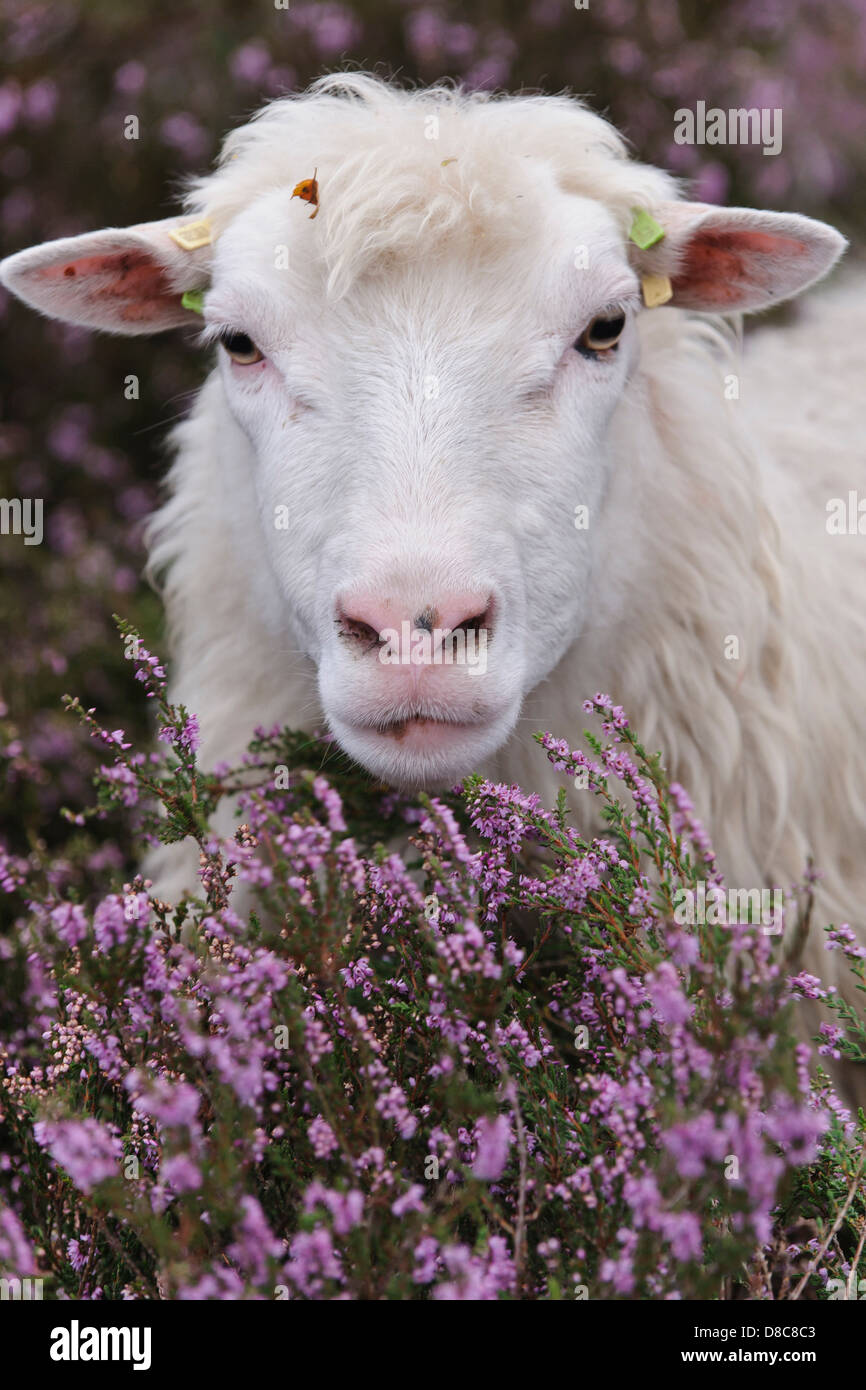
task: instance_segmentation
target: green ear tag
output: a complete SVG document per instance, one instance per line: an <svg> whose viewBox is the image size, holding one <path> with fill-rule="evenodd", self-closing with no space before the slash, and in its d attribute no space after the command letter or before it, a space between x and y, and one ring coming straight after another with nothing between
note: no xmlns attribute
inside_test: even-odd
<svg viewBox="0 0 866 1390"><path fill-rule="evenodd" d="M204 290L196 290L184 292L181 298L181 304L185 308L200 315L203 314Z"/></svg>
<svg viewBox="0 0 866 1390"><path fill-rule="evenodd" d="M643 209L633 208L634 218L628 234L630 240L643 250L648 249L665 237L665 230Z"/></svg>

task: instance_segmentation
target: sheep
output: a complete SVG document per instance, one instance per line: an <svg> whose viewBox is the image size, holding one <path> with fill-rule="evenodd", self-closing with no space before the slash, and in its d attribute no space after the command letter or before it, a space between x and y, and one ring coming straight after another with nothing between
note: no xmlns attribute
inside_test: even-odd
<svg viewBox="0 0 866 1390"><path fill-rule="evenodd" d="M583 696L602 689L620 703L713 828L727 881L745 889L796 882L811 858L824 874L813 920L849 920L863 936L866 801L864 547L859 524L829 525L859 480L857 368L864 294L855 282L820 296L787 328L760 329L742 348L739 317L793 297L828 273L846 246L838 231L804 216L692 203L669 174L635 161L614 128L571 96L468 94L445 84L412 92L356 74L322 78L305 94L276 100L227 139L217 170L191 184L182 214L164 220L49 242L3 261L2 283L48 316L125 335L198 326L219 357L189 417L174 430L169 495L150 526L150 572L161 579L174 652L171 696L199 714L204 766L239 757L254 726L329 727L345 750L381 780L404 787L441 787L474 770L554 797L559 778L529 735L538 728L576 736ZM163 897L195 886L194 867L172 847L155 867ZM839 985L813 931L802 964ZM448 660L453 633L485 661ZM590 826L589 792L572 791L574 816ZM405 660L419 633L429 643L423 660Z"/></svg>

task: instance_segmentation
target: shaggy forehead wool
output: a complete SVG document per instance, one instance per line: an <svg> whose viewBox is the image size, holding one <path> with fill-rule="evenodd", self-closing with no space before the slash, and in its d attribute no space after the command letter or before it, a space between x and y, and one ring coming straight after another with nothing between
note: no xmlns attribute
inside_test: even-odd
<svg viewBox="0 0 866 1390"><path fill-rule="evenodd" d="M185 204L191 213L210 218L218 234L265 192L291 188L318 169L321 206L316 222L315 252L322 259L330 295L342 296L355 278L382 258L432 255L447 234L452 250L457 240L484 237L509 243L522 234L553 189L593 198L611 210L625 238L636 206L650 210L677 196L677 184L668 174L630 159L624 139L612 126L571 97L510 96L504 100L486 93L464 93L444 85L413 92L401 91L365 74L324 76L305 94L276 100L226 139L217 171L193 182Z"/></svg>

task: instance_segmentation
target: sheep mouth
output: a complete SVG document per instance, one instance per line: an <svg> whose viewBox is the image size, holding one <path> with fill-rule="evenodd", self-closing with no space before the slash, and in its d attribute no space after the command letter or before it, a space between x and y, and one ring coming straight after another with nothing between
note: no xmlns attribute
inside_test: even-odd
<svg viewBox="0 0 866 1390"><path fill-rule="evenodd" d="M475 703L466 709L454 710L435 706L400 704L379 712L370 711L356 712L348 724L358 734L374 735L398 741L409 734L428 732L445 736L450 733L456 735L477 732L489 724L490 712Z"/></svg>
<svg viewBox="0 0 866 1390"><path fill-rule="evenodd" d="M412 731L434 730L458 733L477 729L484 721L477 717L470 719L431 713L421 710L373 723L367 726L372 731L382 736L399 741Z"/></svg>
<svg viewBox="0 0 866 1390"><path fill-rule="evenodd" d="M342 719L335 711L330 714L329 721L339 743L352 758L376 777L393 786L414 789L452 786L473 771L485 759L495 754L511 732L519 709L519 700L514 700L504 708L489 707L477 699L461 706L433 703L395 702L388 708L353 710L351 719Z"/></svg>
<svg viewBox="0 0 866 1390"><path fill-rule="evenodd" d="M410 731L432 729L446 729L456 731L464 731L474 726L453 720L446 720L425 716L414 716L406 719L397 720L377 727L376 731L381 735L399 741L405 737Z"/></svg>

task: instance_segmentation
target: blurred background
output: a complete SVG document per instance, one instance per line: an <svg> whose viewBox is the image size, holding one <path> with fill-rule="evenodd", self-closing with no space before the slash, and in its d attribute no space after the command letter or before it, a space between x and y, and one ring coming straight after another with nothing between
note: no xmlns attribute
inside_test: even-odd
<svg viewBox="0 0 866 1390"><path fill-rule="evenodd" d="M302 89L318 74L345 67L367 67L409 83L453 76L470 88L572 89L613 120L642 157L690 179L696 198L809 212L830 220L862 243L866 218L866 0L591 0L583 11L570 0L323 0L212 0L179 4L174 0L4 0L0 28L0 255L54 237L167 216L181 177L208 168L224 134L269 98ZM207 358L180 332L153 340L104 338L42 320L0 293L0 497L43 497L46 538L40 547L0 535L0 839L13 853L49 856L57 884L82 890L130 868L131 844L117 824L71 829L58 811L92 801L89 776L99 754L59 699L68 690L143 747L148 737L146 704L114 631L113 611L133 620L158 651L162 643L160 606L141 579L143 520L155 506L165 466L163 439L207 371ZM710 106L783 109L783 150L774 158L755 147L689 147L674 144L674 112L702 100ZM139 377L139 399L125 399L124 378ZM128 115L139 118L139 139L123 138Z"/></svg>

